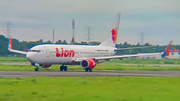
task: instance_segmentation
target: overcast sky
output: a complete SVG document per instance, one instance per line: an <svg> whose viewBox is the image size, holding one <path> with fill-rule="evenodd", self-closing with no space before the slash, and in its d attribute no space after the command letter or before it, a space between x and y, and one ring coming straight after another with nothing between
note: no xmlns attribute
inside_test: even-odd
<svg viewBox="0 0 180 101"><path fill-rule="evenodd" d="M55 40L61 39L62 40L64 39L69 42L72 37L72 19L76 20L75 21L75 40L78 42L83 41L87 41L87 31L86 27L91 25L92 29L92 34L91 39L97 41L101 42L105 40L110 32L113 23L117 13L121 13L120 26L118 36L118 43L122 43L126 42L133 44L141 43L141 33L144 33L144 43L148 42L155 45L159 44L162 45L166 45L171 41L169 40L174 40L174 44L180 44L180 0L0 0L0 33L6 36L6 21L10 22L11 36L21 41L36 41L42 38L44 41L51 40L52 42L52 29L55 28Z"/></svg>

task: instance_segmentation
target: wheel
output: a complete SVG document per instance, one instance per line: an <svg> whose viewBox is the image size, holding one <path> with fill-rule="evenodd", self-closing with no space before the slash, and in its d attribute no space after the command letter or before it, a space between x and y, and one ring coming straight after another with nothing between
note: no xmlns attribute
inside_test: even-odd
<svg viewBox="0 0 180 101"><path fill-rule="evenodd" d="M88 68L85 68L85 71L88 72Z"/></svg>
<svg viewBox="0 0 180 101"><path fill-rule="evenodd" d="M64 71L67 71L67 66L64 66Z"/></svg>
<svg viewBox="0 0 180 101"><path fill-rule="evenodd" d="M89 68L89 72L92 72L92 70L93 69Z"/></svg>
<svg viewBox="0 0 180 101"><path fill-rule="evenodd" d="M64 67L65 66L60 66L60 71L63 71Z"/></svg>
<svg viewBox="0 0 180 101"><path fill-rule="evenodd" d="M39 68L37 67L36 66L35 71L39 71Z"/></svg>

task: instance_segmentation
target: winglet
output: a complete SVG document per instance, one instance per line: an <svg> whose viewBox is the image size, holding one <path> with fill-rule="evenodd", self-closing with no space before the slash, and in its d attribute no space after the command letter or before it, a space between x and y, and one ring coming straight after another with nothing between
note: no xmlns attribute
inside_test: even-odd
<svg viewBox="0 0 180 101"><path fill-rule="evenodd" d="M16 50L12 49L12 38L9 39L8 49L11 53L12 52L23 54L27 54L27 52L23 51Z"/></svg>
<svg viewBox="0 0 180 101"><path fill-rule="evenodd" d="M8 50L12 50L12 38L9 39Z"/></svg>
<svg viewBox="0 0 180 101"><path fill-rule="evenodd" d="M166 57L164 56L169 56L170 52L169 53L169 49L173 41L173 39L166 48L164 52L162 54L162 58Z"/></svg>

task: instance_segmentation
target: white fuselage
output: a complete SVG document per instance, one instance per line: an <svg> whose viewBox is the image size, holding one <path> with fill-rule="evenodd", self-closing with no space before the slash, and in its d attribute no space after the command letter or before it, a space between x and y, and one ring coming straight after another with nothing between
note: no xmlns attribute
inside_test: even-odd
<svg viewBox="0 0 180 101"><path fill-rule="evenodd" d="M114 48L113 47L99 46L75 45L65 45L47 44L42 44L44 45L39 45L32 47L29 51L26 56L28 60L32 63L45 64L73 64L73 60L75 60L77 58L87 58L100 57L104 57L111 56L115 54Z"/></svg>

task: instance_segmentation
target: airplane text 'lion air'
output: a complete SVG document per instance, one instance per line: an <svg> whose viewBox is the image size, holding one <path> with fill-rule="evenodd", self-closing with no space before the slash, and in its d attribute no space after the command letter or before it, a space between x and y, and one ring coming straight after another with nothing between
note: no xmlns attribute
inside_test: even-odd
<svg viewBox="0 0 180 101"><path fill-rule="evenodd" d="M123 49L118 49L115 47L117 40L119 26L120 18L120 13L118 13L116 18L109 35L105 41L99 45L98 46L80 45L68 45L48 44L44 44L35 46L31 48L30 48L28 52L21 51L12 49L12 39L10 38L8 50L12 52L14 52L22 54L26 54L26 58L30 61L32 65L36 66L35 71L39 71L39 67L49 68L52 64L62 64L61 68L60 66L60 71L67 71L67 66L64 65L81 65L88 73L88 71L92 71L92 69L96 67L96 64L113 59L120 59L130 57L137 57L141 55L149 55L162 54L160 53L150 53L144 54L124 55L113 55L115 54L117 50L125 50Z"/></svg>

